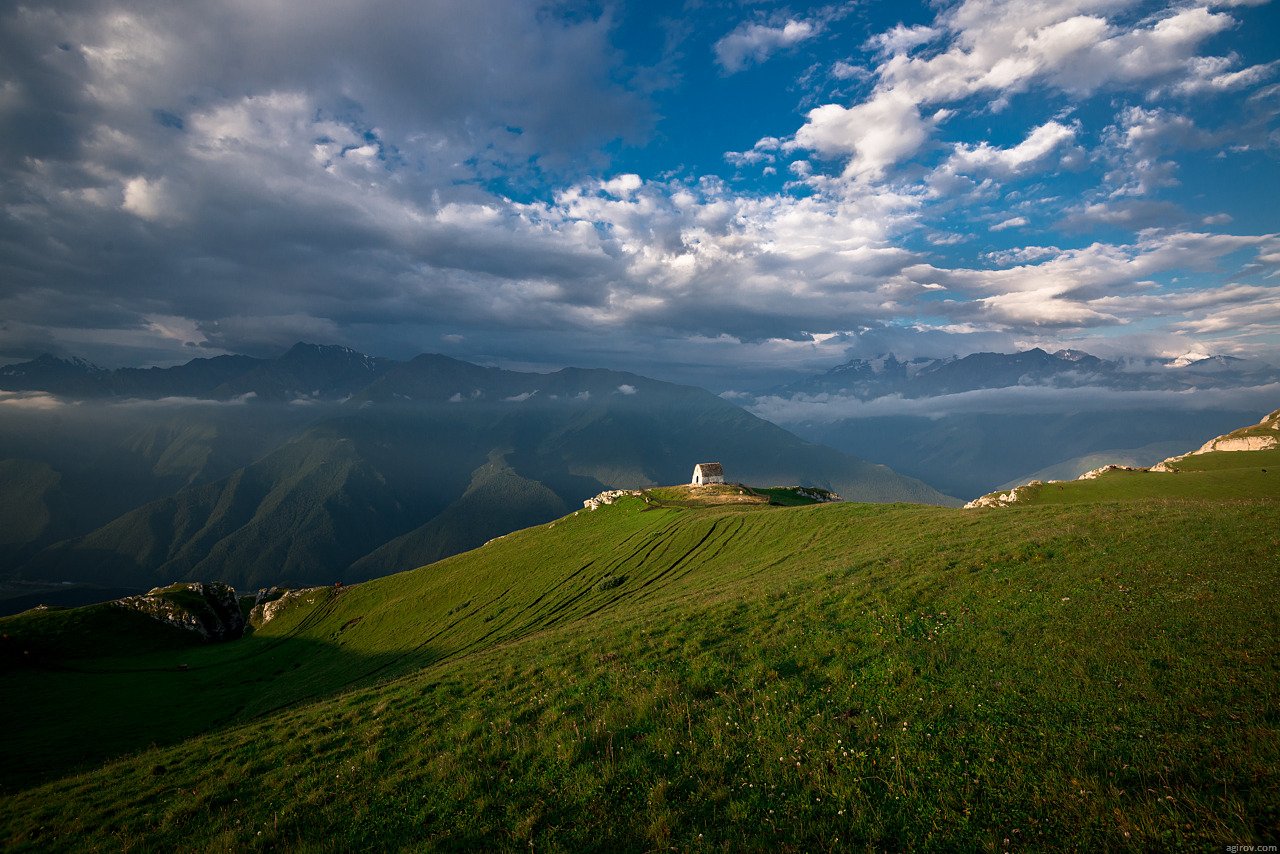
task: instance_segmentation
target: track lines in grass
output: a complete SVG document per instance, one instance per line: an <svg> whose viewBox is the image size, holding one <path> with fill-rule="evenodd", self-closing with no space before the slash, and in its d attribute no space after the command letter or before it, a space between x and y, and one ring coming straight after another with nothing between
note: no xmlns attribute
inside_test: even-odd
<svg viewBox="0 0 1280 854"><path fill-rule="evenodd" d="M539 603L556 592L595 563L593 559L566 577L555 582L541 593L528 605L518 613L522 614L528 613L535 615L539 612ZM552 606L552 613L556 610L558 606Z"/></svg>
<svg viewBox="0 0 1280 854"><path fill-rule="evenodd" d="M644 565L659 547L667 547L670 533L682 524L683 519L679 515L675 515L667 524L657 531L649 531L647 540L629 554L607 567L610 572L620 567L632 565ZM648 548L644 556L634 563L638 554L645 549L646 544Z"/></svg>
<svg viewBox="0 0 1280 854"><path fill-rule="evenodd" d="M721 520L715 520L697 543L686 551L664 570L652 576L641 585L642 589L666 578L703 546L712 536Z"/></svg>

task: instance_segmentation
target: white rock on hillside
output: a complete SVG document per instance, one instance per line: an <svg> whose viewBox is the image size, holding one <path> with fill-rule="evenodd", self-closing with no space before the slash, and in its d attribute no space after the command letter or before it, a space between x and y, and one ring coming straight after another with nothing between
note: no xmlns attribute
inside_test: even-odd
<svg viewBox="0 0 1280 854"><path fill-rule="evenodd" d="M200 634L205 640L228 640L241 636L245 625L235 590L228 585L216 582L210 583L193 582L176 584L162 588L154 588L146 594L116 600L113 604L119 607L138 611L166 624ZM164 594L195 594L203 600L192 609Z"/></svg>
<svg viewBox="0 0 1280 854"><path fill-rule="evenodd" d="M1280 442L1275 435L1233 435L1237 433L1250 433L1261 428L1280 431L1280 409L1262 418L1258 425L1252 428L1246 428L1212 439L1197 450L1181 455L1169 458L1154 466L1149 470L1160 472L1175 472L1175 464L1193 455L1217 452L1269 450L1280 446Z"/></svg>
<svg viewBox="0 0 1280 854"><path fill-rule="evenodd" d="M618 499L624 497L639 497L642 493L638 490L609 490L601 493L591 498L584 501L584 508L593 511L601 506L613 504Z"/></svg>
<svg viewBox="0 0 1280 854"><path fill-rule="evenodd" d="M1132 467L1115 464L1111 464L1089 471L1079 476L1076 480L1090 480L1095 479L1107 473L1118 471L1135 471L1139 470Z"/></svg>
<svg viewBox="0 0 1280 854"><path fill-rule="evenodd" d="M251 611L249 621L254 628L259 628L279 615L288 605L306 597L303 601L307 604L314 604L319 598L315 595L328 588L318 587L285 591L277 598L262 601L276 592L277 588L272 587L268 590L259 590L257 602Z"/></svg>
<svg viewBox="0 0 1280 854"><path fill-rule="evenodd" d="M1219 437L1207 443L1190 455L1202 454L1217 451L1249 451L1266 450L1274 448L1279 444L1275 436L1239 436L1237 437Z"/></svg>
<svg viewBox="0 0 1280 854"><path fill-rule="evenodd" d="M1024 486L1020 486L1006 493L995 493L979 497L965 504L963 509L973 509L989 507L1007 507L1019 501L1022 496L1020 492L1030 486L1040 485L1042 481L1034 481Z"/></svg>

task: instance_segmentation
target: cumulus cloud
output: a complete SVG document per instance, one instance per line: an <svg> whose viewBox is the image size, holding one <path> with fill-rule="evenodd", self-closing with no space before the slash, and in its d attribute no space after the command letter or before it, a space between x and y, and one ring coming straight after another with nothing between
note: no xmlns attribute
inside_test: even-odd
<svg viewBox="0 0 1280 854"><path fill-rule="evenodd" d="M828 103L809 112L805 125L795 134L792 145L826 155L841 154L851 156L846 175L879 177L890 167L914 155L948 112L929 108L978 95L994 97L997 105L1039 83L1076 95L1086 95L1106 87L1167 79L1186 80L1198 73L1192 67L1199 44L1233 25L1230 15L1201 8L1174 8L1161 17L1119 27L1098 13L1122 11L1124 4L1088 1L1027 4L1010 0L967 0L940 15L938 27L897 28L872 39L872 45L893 55L878 67L876 88L867 100L849 107ZM1061 142L1069 129L1055 122L1044 125L1020 148L1006 152L1007 156L1033 159ZM949 39L948 49L926 57L910 57L906 49L941 37ZM970 151L957 150L957 157L981 160L992 153L980 146ZM933 122L920 118L932 111Z"/></svg>
<svg viewBox="0 0 1280 854"><path fill-rule="evenodd" d="M884 176L889 167L914 154L929 137L940 114L928 119L921 116L917 102L896 92L886 91L866 102L848 108L835 104L829 104L810 110L805 125L798 130L788 148L813 151L825 157L848 156L844 176L851 179L878 180Z"/></svg>
<svg viewBox="0 0 1280 854"><path fill-rule="evenodd" d="M758 23L744 23L715 43L714 50L717 62L726 73L736 73L753 64L764 62L775 52L791 47L814 37L821 28L812 21L790 19L777 25L770 25Z"/></svg>
<svg viewBox="0 0 1280 854"><path fill-rule="evenodd" d="M1083 150L1073 145L1078 129L1055 121L1050 121L1034 129L1019 145L1008 148L1000 148L983 141L975 145L960 143L955 146L952 154L939 170L946 173L972 175L991 175L1005 180L1060 165L1069 157L1081 158Z"/></svg>
<svg viewBox="0 0 1280 854"><path fill-rule="evenodd" d="M929 43L941 35L941 30L924 25L908 27L900 23L892 29L886 32L875 35L869 40L868 45L880 53L893 54L908 52L915 47Z"/></svg>

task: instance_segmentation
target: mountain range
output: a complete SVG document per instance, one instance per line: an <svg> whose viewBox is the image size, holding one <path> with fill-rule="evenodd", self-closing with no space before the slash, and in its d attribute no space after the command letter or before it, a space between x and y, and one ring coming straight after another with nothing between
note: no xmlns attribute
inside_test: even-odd
<svg viewBox="0 0 1280 854"><path fill-rule="evenodd" d="M731 400L811 441L883 463L900 472L922 479L945 493L971 497L1045 477L1073 477L1108 462L1145 466L1271 412L1280 393L1280 370L1262 361L1193 354L1176 359L1103 359L1079 351L1034 349L1011 354L977 353L962 357L899 359L890 353L875 359L853 360L819 374L755 393L730 393Z"/></svg>
<svg viewBox="0 0 1280 854"><path fill-rule="evenodd" d="M1127 391L1180 391L1265 385L1280 382L1280 370L1260 360L1195 354L1171 360L1143 358L1106 360L1078 350L1062 350L1052 353L1038 348L1011 354L984 352L960 357L897 359L891 352L875 359L854 359L820 374L770 389L766 394L787 397L803 394L832 394L850 396L866 401L892 395L913 399L1016 386L1047 386L1063 389L1091 387Z"/></svg>
<svg viewBox="0 0 1280 854"><path fill-rule="evenodd" d="M275 361L223 356L165 369L103 371L87 364L43 358L7 369L3 379L16 394L55 393L61 402L48 408L6 407L0 422L0 501L5 509L0 552L7 578L148 587L184 580L222 581L240 588L362 580L427 564L524 527L559 518L601 491L685 482L696 462L719 461L730 479L761 486L797 484L831 490L852 501L962 503L888 468L801 439L704 390L615 371L568 368L548 375L502 370L429 354L404 362L372 358L341 347L299 344Z"/></svg>

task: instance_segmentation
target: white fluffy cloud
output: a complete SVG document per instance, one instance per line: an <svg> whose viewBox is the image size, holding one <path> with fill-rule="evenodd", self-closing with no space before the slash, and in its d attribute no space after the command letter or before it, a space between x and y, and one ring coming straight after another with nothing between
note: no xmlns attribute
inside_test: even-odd
<svg viewBox="0 0 1280 854"><path fill-rule="evenodd" d="M791 47L814 37L819 31L820 27L812 21L790 19L775 25L744 23L720 39L714 46L716 60L726 73L736 73L755 63L765 62L774 52Z"/></svg>
<svg viewBox="0 0 1280 854"><path fill-rule="evenodd" d="M806 123L794 136L791 146L829 156L850 156L846 176L881 178L889 168L915 155L949 112L942 105L981 95L993 99L993 109L1035 85L1048 85L1070 94L1085 95L1109 86L1121 86L1173 78L1180 84L1206 77L1206 71L1195 64L1200 43L1233 25L1231 16L1201 7L1175 8L1162 17L1127 27L1114 26L1102 13L1119 13L1129 4L1088 0L1028 3L1005 0L967 0L940 16L940 28L896 29L872 40L879 48L893 53L878 69L876 86L867 100L849 107L828 103L809 112ZM1032 158L1061 143L1072 130L1056 121L1044 124L1017 149L1006 150L1006 156ZM950 47L933 55L913 57L905 49L938 38L943 32ZM957 157L981 158L991 153L981 145L957 152Z"/></svg>
<svg viewBox="0 0 1280 854"><path fill-rule="evenodd" d="M1055 121L1049 121L1033 130L1024 141L1010 148L999 148L984 142L973 145L961 143L955 146L953 153L941 169L954 174L977 175L987 174L1006 179L1061 164L1066 157L1081 156L1080 148L1073 146L1078 129Z"/></svg>
<svg viewBox="0 0 1280 854"><path fill-rule="evenodd" d="M810 111L805 124L796 134L789 148L813 151L825 157L848 156L844 177L856 180L880 180L891 166L914 154L929 137L938 115L929 120L922 117L917 103L900 93L886 91L866 102L848 108L835 104L827 104Z"/></svg>

